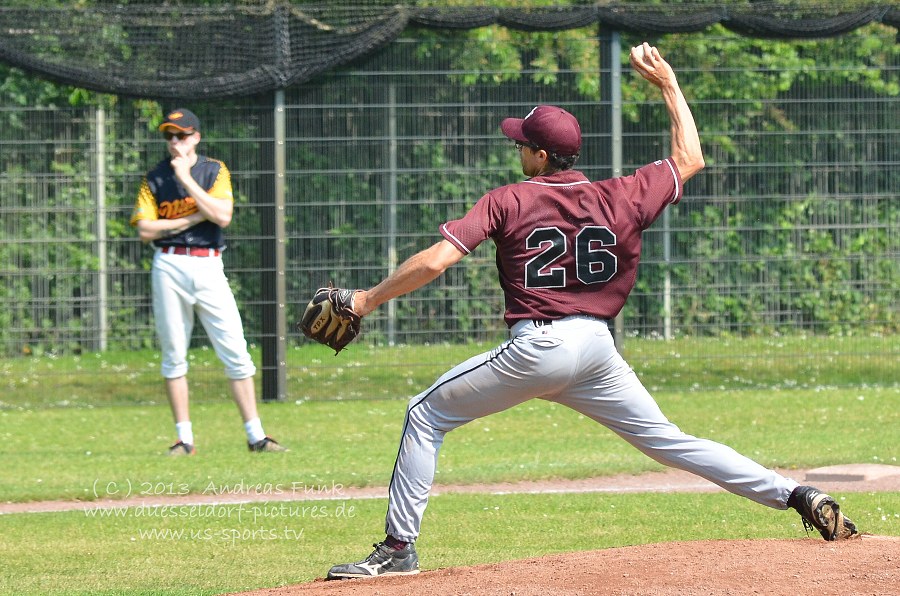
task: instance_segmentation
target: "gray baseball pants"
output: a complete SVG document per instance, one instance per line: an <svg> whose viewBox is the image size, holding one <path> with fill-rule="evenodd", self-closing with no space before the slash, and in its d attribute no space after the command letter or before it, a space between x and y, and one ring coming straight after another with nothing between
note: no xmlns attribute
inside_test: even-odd
<svg viewBox="0 0 900 596"><path fill-rule="evenodd" d="M723 444L685 434L667 418L616 349L606 321L584 316L572 316L550 323L520 322L511 329L511 339L493 350L471 358L442 375L432 386L410 400L403 426L399 451L390 484L385 533L407 542L416 541L434 477L439 450L446 433L470 421L510 408L531 399L539 398L563 404L606 426L649 457L667 466L689 471L731 492L775 509L786 509L789 496L798 483L764 467Z"/></svg>

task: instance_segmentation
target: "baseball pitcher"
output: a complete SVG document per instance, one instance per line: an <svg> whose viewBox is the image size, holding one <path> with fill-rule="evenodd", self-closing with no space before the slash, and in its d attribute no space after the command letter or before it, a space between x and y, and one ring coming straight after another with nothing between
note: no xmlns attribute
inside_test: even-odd
<svg viewBox="0 0 900 596"><path fill-rule="evenodd" d="M828 541L859 536L856 528L830 496L771 471L726 446L686 434L669 421L614 346L609 327L634 287L641 250L641 235L667 207L682 199L684 184L705 166L695 121L671 69L658 50L645 43L631 50L631 66L661 91L671 122L671 155L645 165L629 176L593 182L573 168L581 147L581 128L575 117L560 107L540 105L522 118L507 118L499 125L504 135L515 142L526 180L489 191L462 218L441 225L442 240L403 263L396 272L370 290L358 290L342 300L361 318L387 301L428 284L486 240L495 243L499 281L505 295L505 318L511 338L496 348L457 365L409 402L390 485L385 538L364 561L333 566L326 577L333 579L417 573L419 568L415 545L433 481L439 450L447 433L468 422L537 398L561 403L602 424L657 462L692 472L736 494L776 509L793 508Z"/></svg>

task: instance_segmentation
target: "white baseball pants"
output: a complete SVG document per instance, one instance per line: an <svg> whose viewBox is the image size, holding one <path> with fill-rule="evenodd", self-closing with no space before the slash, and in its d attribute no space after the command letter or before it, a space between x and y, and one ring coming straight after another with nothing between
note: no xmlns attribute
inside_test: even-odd
<svg viewBox="0 0 900 596"><path fill-rule="evenodd" d="M254 376L256 368L249 354L237 305L225 274L221 257L203 257L163 253L158 249L154 255L151 275L154 318L162 353L161 374L166 379L180 378L188 373L187 353L193 329L195 312L199 318L220 360L224 363L226 377L236 380Z"/></svg>
<svg viewBox="0 0 900 596"><path fill-rule="evenodd" d="M471 358L442 375L431 387L410 400L404 422L399 451L389 489L386 533L406 542L417 540L444 434L468 422L504 410L531 399L540 398L563 404L606 426L648 456L665 465L692 472L736 494L773 508L786 510L788 497L798 483L766 468L726 446L686 434L668 420L616 349L606 321L583 316L573 316L550 323L519 322L511 330L511 339L491 351Z"/></svg>

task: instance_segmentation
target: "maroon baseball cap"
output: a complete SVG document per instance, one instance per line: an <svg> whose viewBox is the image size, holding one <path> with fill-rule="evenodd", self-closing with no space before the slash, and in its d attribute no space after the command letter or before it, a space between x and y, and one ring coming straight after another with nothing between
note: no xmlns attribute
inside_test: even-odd
<svg viewBox="0 0 900 596"><path fill-rule="evenodd" d="M189 110L184 108L177 108L168 113L164 121L159 127L160 131L170 130L173 129L177 131L192 133L200 131L200 122L197 116Z"/></svg>
<svg viewBox="0 0 900 596"><path fill-rule="evenodd" d="M529 144L562 156L571 156L579 153L581 144L581 133L578 121L572 114L559 107L547 105L538 105L524 119L510 118L503 120L500 126L503 133L506 137L519 142Z"/></svg>

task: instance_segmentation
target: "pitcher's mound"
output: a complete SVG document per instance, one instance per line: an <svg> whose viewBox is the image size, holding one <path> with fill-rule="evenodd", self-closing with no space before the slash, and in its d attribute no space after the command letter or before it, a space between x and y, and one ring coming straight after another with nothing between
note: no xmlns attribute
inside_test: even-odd
<svg viewBox="0 0 900 596"><path fill-rule="evenodd" d="M341 581L317 581L307 584L253 592L254 595L396 596L414 594L418 596L448 596L665 595L844 595L849 594L900 595L900 538L864 535L860 539L838 542L827 542L817 539L674 542L553 555L511 562L427 571L417 575Z"/></svg>

